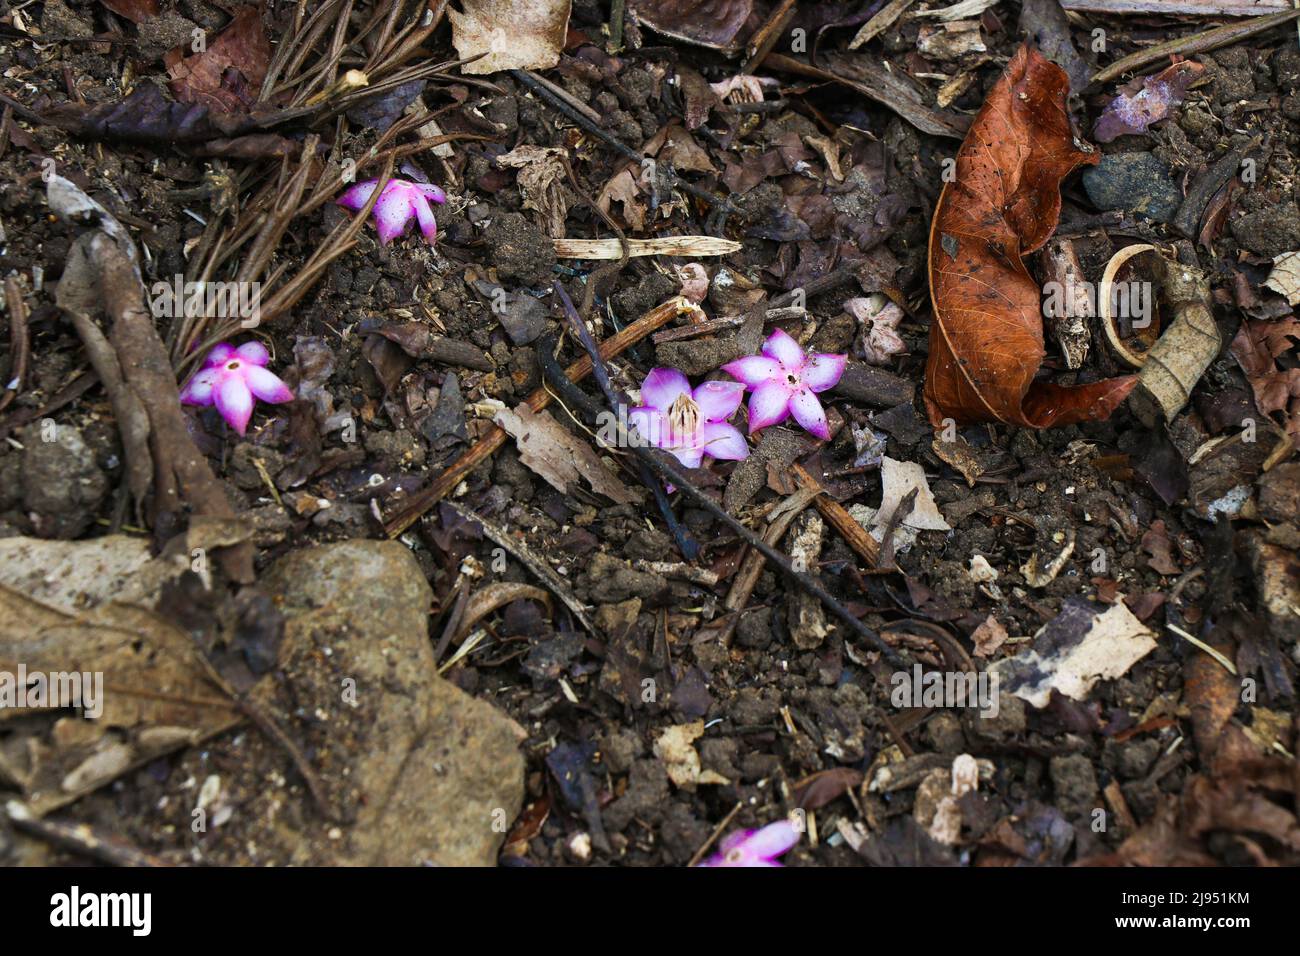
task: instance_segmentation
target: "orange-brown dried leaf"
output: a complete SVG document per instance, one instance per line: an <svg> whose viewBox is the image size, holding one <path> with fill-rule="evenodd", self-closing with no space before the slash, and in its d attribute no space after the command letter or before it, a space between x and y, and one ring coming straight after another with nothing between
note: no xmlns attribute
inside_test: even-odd
<svg viewBox="0 0 1300 956"><path fill-rule="evenodd" d="M1067 109L1068 79L1063 71L1026 44L1017 52L976 118L957 155L955 178L945 185L936 209L929 244L929 276L934 315L924 394L929 417L936 426L949 417L960 423L997 421L1037 428L1107 418L1136 383L1134 375L1078 386L1061 386L1035 380L1045 354L1040 289L1022 260L1050 239L1060 217L1060 181L1078 166L1097 162L1098 154L1074 138Z"/></svg>

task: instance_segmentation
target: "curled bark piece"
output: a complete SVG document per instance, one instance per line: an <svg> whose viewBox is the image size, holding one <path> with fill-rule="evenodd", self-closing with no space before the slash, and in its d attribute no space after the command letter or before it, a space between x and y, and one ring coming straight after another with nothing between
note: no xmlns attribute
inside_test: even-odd
<svg viewBox="0 0 1300 956"><path fill-rule="evenodd" d="M1193 388L1217 355L1222 345L1222 340L1211 310L1208 283L1199 269L1160 257L1161 300L1173 318L1147 355L1138 378L1138 383L1129 397L1129 405L1137 417L1150 428L1160 419L1169 422L1186 406Z"/></svg>
<svg viewBox="0 0 1300 956"><path fill-rule="evenodd" d="M1138 352L1131 349L1116 326L1115 281L1121 269L1138 257L1150 255L1154 261L1161 257L1155 246L1148 244L1135 244L1123 248L1110 259L1104 271L1098 294L1098 311L1101 326L1112 349L1119 358L1134 368L1141 368L1145 363L1149 350Z"/></svg>
<svg viewBox="0 0 1300 956"><path fill-rule="evenodd" d="M1090 336L1086 319L1092 312L1082 267L1071 239L1052 238L1039 253L1048 294L1044 315L1046 331L1059 343L1068 369L1078 369L1082 366L1089 350Z"/></svg>

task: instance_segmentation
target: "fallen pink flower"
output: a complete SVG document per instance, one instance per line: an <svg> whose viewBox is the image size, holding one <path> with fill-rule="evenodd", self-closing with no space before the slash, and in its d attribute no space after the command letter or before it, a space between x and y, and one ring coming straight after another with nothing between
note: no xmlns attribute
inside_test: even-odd
<svg viewBox="0 0 1300 956"><path fill-rule="evenodd" d="M795 340L782 330L776 328L763 344L762 355L750 356L727 363L722 368L752 391L749 407L749 433L781 422L791 415L808 432L823 440L831 438L825 412L815 394L828 390L840 380L847 363L847 354L805 353Z"/></svg>
<svg viewBox="0 0 1300 956"><path fill-rule="evenodd" d="M800 831L789 820L782 820L757 830L744 830L731 833L719 843L719 853L701 862L698 867L779 867L783 865L775 860L799 842Z"/></svg>
<svg viewBox="0 0 1300 956"><path fill-rule="evenodd" d="M273 405L294 400L293 393L284 382L265 367L269 361L269 352L260 342L250 341L236 347L224 342L215 346L207 357L203 367L179 393L183 404L202 406L215 406L225 421L242 437L245 433L257 398Z"/></svg>
<svg viewBox="0 0 1300 956"><path fill-rule="evenodd" d="M388 183L375 204L372 211L381 245L386 245L406 231L409 221L415 218L425 239L432 245L437 233L437 225L430 201L441 204L446 202L446 195L442 189L434 185L393 178ZM337 204L354 211L360 211L369 200L379 181L375 179L355 184L336 200Z"/></svg>
<svg viewBox="0 0 1300 956"><path fill-rule="evenodd" d="M743 386L737 382L707 381L692 390L686 375L674 368L655 368L646 376L641 388L642 405L634 408L628 413L628 421L646 441L673 454L687 468L699 468L704 456L729 460L742 460L748 457L749 447L740 431L726 421L738 408L743 397Z"/></svg>

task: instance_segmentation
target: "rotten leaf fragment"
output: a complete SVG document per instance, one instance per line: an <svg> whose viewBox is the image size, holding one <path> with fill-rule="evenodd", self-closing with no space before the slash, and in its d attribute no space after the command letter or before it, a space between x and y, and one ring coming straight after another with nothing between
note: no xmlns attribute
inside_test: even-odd
<svg viewBox="0 0 1300 956"><path fill-rule="evenodd" d="M930 287L934 313L924 395L930 419L938 427L946 417L961 423L997 421L1037 428L1108 418L1137 381L1131 376L1069 387L1035 380L1045 355L1039 284L1031 276L1022 258L1043 246L1055 229L1060 213L1062 179L1079 165L1097 162L1097 154L1074 138L1066 105L1069 83L1063 71L1026 45L1019 50L990 94L958 153L955 179L945 185L934 216L929 247Z"/></svg>
<svg viewBox="0 0 1300 956"><path fill-rule="evenodd" d="M446 12L452 26L452 42L459 57L463 59L479 58L460 67L464 74L483 75L511 69L547 69L557 65L566 36L571 8L570 0L461 0L462 12L450 6Z"/></svg>
<svg viewBox="0 0 1300 956"><path fill-rule="evenodd" d="M263 26L260 6L241 6L227 27L201 52L185 58L182 47L170 51L164 59L171 81L170 88L177 100L232 112L239 112L252 106L257 100L271 57L271 45Z"/></svg>
<svg viewBox="0 0 1300 956"><path fill-rule="evenodd" d="M658 32L672 37L715 49L734 50L736 36L752 12L753 0L636 0L631 6L638 20Z"/></svg>
<svg viewBox="0 0 1300 956"><path fill-rule="evenodd" d="M1155 634L1142 624L1122 602L1101 613L1087 602L1072 598L1066 600L1060 613L1036 634L1030 647L1019 654L999 661L989 669L998 676L1003 690L1041 709L1048 705L1053 690L1075 700L1083 700L1098 680L1118 678L1156 647Z"/></svg>
<svg viewBox="0 0 1300 956"><path fill-rule="evenodd" d="M638 498L602 462L599 457L586 442L572 434L547 412L535 412L524 402L512 410L504 409L497 413L494 421L515 439L522 463L561 492L568 492L581 476L587 480L592 489L619 504L634 503Z"/></svg>
<svg viewBox="0 0 1300 956"><path fill-rule="evenodd" d="M1094 126L1093 137L1100 142L1108 143L1121 136L1145 133L1150 125L1168 118L1172 110L1181 103L1189 87L1204 71L1204 67L1196 62L1184 61L1173 65L1155 76L1136 79L1122 88L1117 96L1108 105Z"/></svg>

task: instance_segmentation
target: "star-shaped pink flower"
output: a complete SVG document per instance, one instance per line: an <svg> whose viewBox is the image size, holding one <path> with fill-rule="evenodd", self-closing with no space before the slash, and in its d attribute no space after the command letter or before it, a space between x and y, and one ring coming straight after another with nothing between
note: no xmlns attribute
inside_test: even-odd
<svg viewBox="0 0 1300 956"><path fill-rule="evenodd" d="M757 830L742 830L731 833L719 843L719 853L699 863L698 867L779 867L783 865L775 859L797 844L800 838L800 831L788 820L782 820Z"/></svg>
<svg viewBox="0 0 1300 956"><path fill-rule="evenodd" d="M633 408L628 415L628 421L646 441L673 454L686 468L698 468L705 456L717 459L742 460L749 455L749 447L740 431L726 421L738 408L743 397L743 386L736 382L706 381L693 390L684 374L675 368L654 368L644 379L641 389L643 405Z"/></svg>
<svg viewBox="0 0 1300 956"><path fill-rule="evenodd" d="M762 346L762 355L750 356L727 363L721 368L753 391L748 405L750 433L781 422L791 415L806 431L823 440L830 438L825 412L815 394L828 390L838 382L847 365L847 354L812 353L806 354L794 339L782 330L776 328Z"/></svg>
<svg viewBox="0 0 1300 956"><path fill-rule="evenodd" d="M256 399L275 404L293 401L294 395L284 382L266 368L270 357L267 348L258 341L250 341L236 347L224 342L215 346L206 358L204 366L179 393L183 404L203 406L215 405L223 418L239 435L244 436Z"/></svg>
<svg viewBox="0 0 1300 956"><path fill-rule="evenodd" d="M426 241L432 244L437 234L437 225L430 201L441 204L446 202L446 195L442 189L434 185L391 178L375 204L372 211L381 245L386 245L406 231L409 221L415 218ZM360 211L369 200L378 183L377 179L356 183L336 200L337 204L354 211Z"/></svg>

